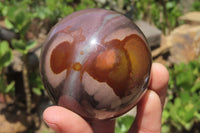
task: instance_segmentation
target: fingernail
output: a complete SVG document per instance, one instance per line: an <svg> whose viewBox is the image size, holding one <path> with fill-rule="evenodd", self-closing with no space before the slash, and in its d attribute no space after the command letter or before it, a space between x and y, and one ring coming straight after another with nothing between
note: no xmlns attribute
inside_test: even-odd
<svg viewBox="0 0 200 133"><path fill-rule="evenodd" d="M61 132L60 128L56 125L51 123L46 122L47 125L57 133L61 133Z"/></svg>

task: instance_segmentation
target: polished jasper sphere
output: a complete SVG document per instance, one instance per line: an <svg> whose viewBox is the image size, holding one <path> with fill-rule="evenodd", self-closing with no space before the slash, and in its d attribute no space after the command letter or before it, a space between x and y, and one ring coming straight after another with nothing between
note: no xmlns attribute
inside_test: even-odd
<svg viewBox="0 0 200 133"><path fill-rule="evenodd" d="M138 101L144 93L147 87L150 78L151 60L151 54L146 40L140 29L127 18L122 15L112 11L101 9L88 9L73 13L66 17L53 27L44 44L41 56L40 69L43 82L51 98L56 104L69 109L80 115L86 119L109 119L123 114L135 106Z"/></svg>

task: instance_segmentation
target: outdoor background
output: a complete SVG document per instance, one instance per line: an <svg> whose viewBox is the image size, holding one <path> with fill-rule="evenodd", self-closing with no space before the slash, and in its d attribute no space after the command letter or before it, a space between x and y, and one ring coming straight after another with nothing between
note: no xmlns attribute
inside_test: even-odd
<svg viewBox="0 0 200 133"><path fill-rule="evenodd" d="M0 133L49 133L54 132L46 126L42 119L42 113L45 108L51 104L42 85L38 69L40 48L52 26L67 15L75 11L88 8L102 8L114 10L125 15L134 22L141 20L153 27L152 34L154 29L157 33L152 37L160 41L155 44L151 44L152 54L154 62L159 62L165 65L168 69L170 74L170 78L165 107L163 111L162 126L162 133L200 133L200 0L0 0ZM126 133L135 117L127 115L117 119L116 129L116 133Z"/></svg>

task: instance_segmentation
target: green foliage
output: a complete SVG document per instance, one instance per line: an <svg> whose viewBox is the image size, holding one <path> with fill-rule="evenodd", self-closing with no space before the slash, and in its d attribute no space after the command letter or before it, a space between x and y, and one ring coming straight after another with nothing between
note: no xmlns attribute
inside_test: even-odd
<svg viewBox="0 0 200 133"><path fill-rule="evenodd" d="M176 25L177 27L178 19L182 14L182 12L179 6L178 7L178 2L176 1L167 1L166 6L166 12L167 16L163 16L166 17L168 17L164 19L163 17L164 20L165 21L168 23L170 23L165 25L172 27L173 29Z"/></svg>
<svg viewBox="0 0 200 133"><path fill-rule="evenodd" d="M37 44L36 41L31 41L25 42L27 41L20 39L22 40L18 40L14 39L13 38L12 43L13 48L14 48L19 51L25 55L29 52L29 50L35 46Z"/></svg>
<svg viewBox="0 0 200 133"><path fill-rule="evenodd" d="M134 117L132 116L127 116L129 115L125 116L124 116L117 118L116 122L115 133L127 133L132 124L134 120Z"/></svg>
<svg viewBox="0 0 200 133"><path fill-rule="evenodd" d="M195 0L195 1L192 6L192 9L190 10L195 11L200 11L200 1L199 0Z"/></svg>
<svg viewBox="0 0 200 133"><path fill-rule="evenodd" d="M12 61L13 57L12 50L11 50L7 41L4 41L0 42L0 71L5 67L7 67Z"/></svg>
<svg viewBox="0 0 200 133"><path fill-rule="evenodd" d="M105 4L101 4L92 0L82 0L78 1L68 0L43 0L39 1L39 0L34 1L28 0L21 0L17 2L15 1L7 1L0 4L0 11L2 8L2 15L6 17L5 21L8 27L13 28L14 26L15 31L25 33L31 22L34 18L38 18L42 20L47 19L54 23L58 21L59 18L62 18L71 13L75 11L87 8L94 8L98 5L102 6L108 9L115 9L115 7L108 7L113 5L114 2L117 7L117 0L110 1L106 0ZM181 7L178 5L180 1L165 0L163 5L161 2L154 0L134 0L134 8L135 10L134 17L137 19L142 19L149 20L153 23L165 33L169 28L172 29L177 25L182 23L177 21L178 17L182 15ZM129 0L123 1L123 5L120 10L124 10L130 8L130 3L133 3L133 2ZM199 1L196 1L193 5L194 10L199 10Z"/></svg>
<svg viewBox="0 0 200 133"><path fill-rule="evenodd" d="M200 122L200 102L199 98L200 94L200 58L197 60L192 61L187 64L182 63L178 65L175 65L174 68L168 70L170 74L168 102L163 112L163 116L162 123L163 123L162 132L170 132L170 129L178 130L175 132L181 132L184 130L191 130L192 126L197 122Z"/></svg>
<svg viewBox="0 0 200 133"><path fill-rule="evenodd" d="M31 23L32 19L32 17L27 4L20 2L22 3L17 3L12 5L8 5L3 8L2 11L3 16L5 16L5 23L9 29L11 29L18 33L20 33L21 37L25 37L24 36L28 29Z"/></svg>
<svg viewBox="0 0 200 133"><path fill-rule="evenodd" d="M45 129L41 132L44 133L49 133L49 130Z"/></svg>
<svg viewBox="0 0 200 133"><path fill-rule="evenodd" d="M150 21L153 23L160 29L165 33L166 33L167 29L172 29L179 24L183 23L181 22L179 22L178 19L182 14L181 8L180 7L178 1L166 0L162 2L157 1L153 0L135 0L135 7L136 9L135 18L139 19L143 19L149 21Z"/></svg>
<svg viewBox="0 0 200 133"><path fill-rule="evenodd" d="M15 83L13 80L10 84L6 84L5 81L2 76L4 75L1 75L0 78L0 93L8 94L6 93L14 94L15 89L15 85L14 87Z"/></svg>
<svg viewBox="0 0 200 133"><path fill-rule="evenodd" d="M88 8L94 8L95 6L95 4L93 0L81 0L81 2L77 5L76 10L80 10Z"/></svg>
<svg viewBox="0 0 200 133"><path fill-rule="evenodd" d="M71 13L74 11L73 7L71 6L70 5L72 1L70 0L54 0L48 1L50 0L45 0L44 5L46 5L40 8L46 12L46 16L48 19L49 17L51 21L56 21L58 17L59 18L62 18ZM37 13L39 14L42 12Z"/></svg>
<svg viewBox="0 0 200 133"><path fill-rule="evenodd" d="M165 28L164 25L163 21L161 19L162 16L160 15L160 11L163 10L162 6L158 5L158 3L152 3L151 8L151 13L150 11L152 18L151 16L152 20L157 27L161 29Z"/></svg>
<svg viewBox="0 0 200 133"><path fill-rule="evenodd" d="M2 11L4 7L4 5L1 1L0 4L0 16L3 16Z"/></svg>
<svg viewBox="0 0 200 133"><path fill-rule="evenodd" d="M82 0L74 2L73 0L43 0L39 1L39 0L34 1L30 0L20 0L18 1L7 1L3 3L0 3L0 16L4 16L6 17L5 22L7 26L11 29L13 29L17 32L21 34L26 32L31 22L34 18L38 18L42 20L47 19L54 23L58 21L59 18L62 18L66 16L75 11L87 8L94 8L96 3L92 0Z"/></svg>
<svg viewBox="0 0 200 133"><path fill-rule="evenodd" d="M31 86L32 90L33 93L39 96L43 93L41 92L44 91L44 87L41 80L39 73L38 73L33 72L29 74L29 82Z"/></svg>
<svg viewBox="0 0 200 133"><path fill-rule="evenodd" d="M151 8L149 5L155 4L153 0L135 0L135 5L134 5L136 9L135 17L138 19L142 19L147 16L147 15L149 12L149 8Z"/></svg>
<svg viewBox="0 0 200 133"><path fill-rule="evenodd" d="M0 42L0 91L1 93L5 93L14 92L14 88L15 90L14 86L15 82L11 82L10 84L7 84L6 80L6 76L3 70L4 70L4 68L10 65L12 61L13 57L12 50L11 50L7 41L4 41Z"/></svg>

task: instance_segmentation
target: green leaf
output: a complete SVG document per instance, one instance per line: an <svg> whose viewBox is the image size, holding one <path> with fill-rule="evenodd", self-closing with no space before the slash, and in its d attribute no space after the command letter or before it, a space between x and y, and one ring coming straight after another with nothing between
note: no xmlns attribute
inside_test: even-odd
<svg viewBox="0 0 200 133"><path fill-rule="evenodd" d="M41 20L45 20L43 19L50 17L52 15L52 11L46 7L36 7L36 9L34 10L37 10L33 13L33 17L36 18L40 18Z"/></svg>
<svg viewBox="0 0 200 133"><path fill-rule="evenodd" d="M6 93L8 93L15 90L15 86L14 88L15 82L13 81L6 87L5 92Z"/></svg>
<svg viewBox="0 0 200 133"><path fill-rule="evenodd" d="M26 15L24 11L23 13L23 10L18 10L15 16L15 23L18 25L23 25L24 21L25 23L25 19Z"/></svg>
<svg viewBox="0 0 200 133"><path fill-rule="evenodd" d="M194 114L197 119L200 120L200 113L196 112L194 113L196 114Z"/></svg>
<svg viewBox="0 0 200 133"><path fill-rule="evenodd" d="M191 92L194 93L195 93L195 92L200 90L200 81L196 83L195 83L193 87L191 88Z"/></svg>
<svg viewBox="0 0 200 133"><path fill-rule="evenodd" d="M9 29L13 29L14 27L14 25L6 18L4 21L6 25L7 28Z"/></svg>
<svg viewBox="0 0 200 133"><path fill-rule="evenodd" d="M169 9L170 9L176 6L176 2L172 1L166 3L166 8Z"/></svg>
<svg viewBox="0 0 200 133"><path fill-rule="evenodd" d="M185 89L190 89L193 84L194 84L195 80L195 75L193 73L193 69L188 65L182 63L179 65L175 65L176 82L177 85L184 88Z"/></svg>
<svg viewBox="0 0 200 133"><path fill-rule="evenodd" d="M191 97L192 96L190 96L188 91L181 91L180 93L180 97L183 103L188 103L190 101Z"/></svg>
<svg viewBox="0 0 200 133"><path fill-rule="evenodd" d="M181 99L180 98L176 98L175 101L175 103L174 103L176 107L181 107Z"/></svg>
<svg viewBox="0 0 200 133"><path fill-rule="evenodd" d="M188 122L190 123L185 123L185 129L188 131L190 131L194 123L195 122Z"/></svg>
<svg viewBox="0 0 200 133"><path fill-rule="evenodd" d="M194 107L193 104L187 104L189 105L185 106L184 111L186 111L182 114L185 114L183 116L184 118L183 121L184 119L186 123L190 122L194 117L195 110L192 108Z"/></svg>
<svg viewBox="0 0 200 133"><path fill-rule="evenodd" d="M62 13L61 16L61 17L65 17L65 16L70 14L74 12L74 10L71 6L67 6L66 4L66 6L61 8Z"/></svg>
<svg viewBox="0 0 200 133"><path fill-rule="evenodd" d="M12 41L12 45L14 48L22 53L26 50L26 44L23 40L19 40L13 39Z"/></svg>
<svg viewBox="0 0 200 133"><path fill-rule="evenodd" d="M19 51L24 54L27 54L30 49L34 47L37 43L36 41L30 41L26 43L26 42L22 40L18 40L14 39L12 41L12 46Z"/></svg>
<svg viewBox="0 0 200 133"><path fill-rule="evenodd" d="M35 47L33 46L36 46L37 42L35 41L29 41L26 46L26 50L29 50Z"/></svg>
<svg viewBox="0 0 200 133"><path fill-rule="evenodd" d="M32 89L33 93L34 93L39 96L42 94L41 91L41 89L39 88L34 88Z"/></svg>
<svg viewBox="0 0 200 133"><path fill-rule="evenodd" d="M163 126L162 124L162 130L161 128L162 133L170 133L170 125L164 124Z"/></svg>
<svg viewBox="0 0 200 133"><path fill-rule="evenodd" d="M9 46L8 42L4 41L0 43L0 68L6 67L6 66L10 65L11 61L12 63L13 56L12 51Z"/></svg>
<svg viewBox="0 0 200 133"><path fill-rule="evenodd" d="M170 113L165 109L164 111L163 109L162 119L162 123L165 123L168 119L170 117Z"/></svg>
<svg viewBox="0 0 200 133"><path fill-rule="evenodd" d="M26 33L28 30L30 26L31 22L29 21L28 21L22 25L19 26L18 29L21 36L23 38Z"/></svg>
<svg viewBox="0 0 200 133"><path fill-rule="evenodd" d="M12 53L10 50L9 52L7 52L4 54L5 55L0 58L0 67L5 67L9 66L12 61L13 57Z"/></svg>
<svg viewBox="0 0 200 133"><path fill-rule="evenodd" d="M3 56L9 49L9 45L7 41L2 41L0 44L0 56Z"/></svg>
<svg viewBox="0 0 200 133"><path fill-rule="evenodd" d="M132 116L127 116L129 115L125 116L124 116L117 118L115 132L118 133L126 133L128 131L132 124L134 120L134 117Z"/></svg>
<svg viewBox="0 0 200 133"><path fill-rule="evenodd" d="M3 11L6 13L4 15L11 21L13 21L11 22L15 21L15 17L16 9L18 9L14 6L10 6L9 8L8 6L6 11Z"/></svg>
<svg viewBox="0 0 200 133"><path fill-rule="evenodd" d="M2 9L5 5L2 5L4 4L0 2L0 10L1 8L0 12Z"/></svg>
<svg viewBox="0 0 200 133"><path fill-rule="evenodd" d="M77 5L76 10L80 10L88 8L94 8L95 4L93 1L89 0L81 0L81 3Z"/></svg>
<svg viewBox="0 0 200 133"><path fill-rule="evenodd" d="M53 10L57 7L55 6L57 2L56 0L45 0L46 5L47 5L50 10Z"/></svg>

